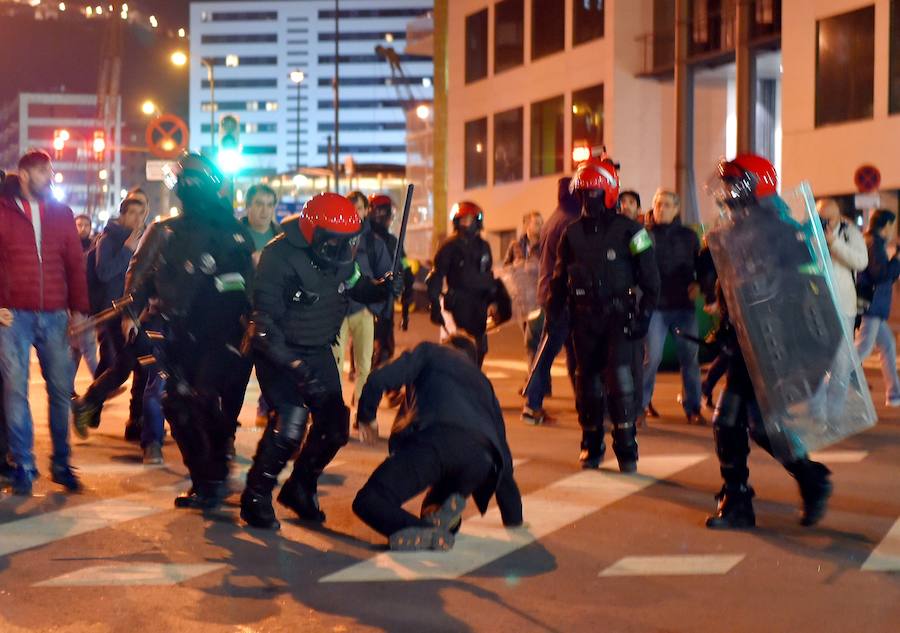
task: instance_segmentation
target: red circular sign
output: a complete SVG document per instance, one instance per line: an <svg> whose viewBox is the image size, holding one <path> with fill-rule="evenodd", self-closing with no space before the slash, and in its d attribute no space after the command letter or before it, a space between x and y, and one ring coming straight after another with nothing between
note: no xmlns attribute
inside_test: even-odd
<svg viewBox="0 0 900 633"><path fill-rule="evenodd" d="M881 182L881 175L879 170L873 165L863 165L858 168L854 175L854 182L857 188L860 193L868 193L878 190Z"/></svg>
<svg viewBox="0 0 900 633"><path fill-rule="evenodd" d="M188 148L189 133L187 125L181 118L171 114L164 114L150 121L146 130L146 142L150 153L159 158L168 159L176 158Z"/></svg>

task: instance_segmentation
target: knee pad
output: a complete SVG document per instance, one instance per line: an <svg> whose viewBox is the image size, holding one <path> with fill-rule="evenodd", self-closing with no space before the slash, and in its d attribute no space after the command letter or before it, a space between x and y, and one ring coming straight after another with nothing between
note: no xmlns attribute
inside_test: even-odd
<svg viewBox="0 0 900 633"><path fill-rule="evenodd" d="M583 428L587 428L592 425L594 426L601 425L605 411L604 387L601 376L596 373L586 374L579 371L576 376L576 381L579 391L581 408L579 417Z"/></svg>
<svg viewBox="0 0 900 633"><path fill-rule="evenodd" d="M275 423L275 432L280 436L292 444L299 445L303 438L306 428L309 412L309 408L286 405L277 408Z"/></svg>
<svg viewBox="0 0 900 633"><path fill-rule="evenodd" d="M741 412L743 402L743 398L733 392L726 390L720 397L717 406L713 422L714 429L718 428L729 429L746 425L746 419L742 419Z"/></svg>
<svg viewBox="0 0 900 633"><path fill-rule="evenodd" d="M609 412L611 420L615 423L629 423L634 421L636 417L634 377L631 365L620 365L614 369L609 391Z"/></svg>

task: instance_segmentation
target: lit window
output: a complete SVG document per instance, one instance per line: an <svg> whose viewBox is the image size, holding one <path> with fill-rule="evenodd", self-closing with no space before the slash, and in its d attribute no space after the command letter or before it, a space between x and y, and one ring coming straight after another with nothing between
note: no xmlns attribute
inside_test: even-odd
<svg viewBox="0 0 900 633"><path fill-rule="evenodd" d="M258 107L258 102L254 101L248 101L246 105L247 105L247 110L250 111L257 111L259 106Z"/></svg>
<svg viewBox="0 0 900 633"><path fill-rule="evenodd" d="M270 101L266 103L266 110L269 111L276 111L278 108L279 103Z"/></svg>

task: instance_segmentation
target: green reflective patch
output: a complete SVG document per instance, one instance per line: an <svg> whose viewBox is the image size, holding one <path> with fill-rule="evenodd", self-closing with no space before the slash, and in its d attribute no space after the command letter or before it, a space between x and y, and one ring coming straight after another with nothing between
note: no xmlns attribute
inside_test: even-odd
<svg viewBox="0 0 900 633"><path fill-rule="evenodd" d="M246 286L245 281L242 275L238 273L228 273L214 277L214 283L218 292L223 293L227 292L244 291Z"/></svg>
<svg viewBox="0 0 900 633"><path fill-rule="evenodd" d="M354 263L354 269L353 273L345 282L345 286L348 288L353 288L357 283L361 277L361 272L358 263Z"/></svg>
<svg viewBox="0 0 900 633"><path fill-rule="evenodd" d="M810 275L817 275L821 272L817 264L813 262L811 262L797 268L799 273Z"/></svg>
<svg viewBox="0 0 900 633"><path fill-rule="evenodd" d="M637 255L651 248L652 248L652 241L646 229L642 229L633 236L629 243L629 249L632 255Z"/></svg>

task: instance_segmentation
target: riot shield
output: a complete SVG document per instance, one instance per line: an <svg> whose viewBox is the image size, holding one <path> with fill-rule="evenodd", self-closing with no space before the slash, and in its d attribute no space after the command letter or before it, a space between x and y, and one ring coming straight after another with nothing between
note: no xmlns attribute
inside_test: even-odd
<svg viewBox="0 0 900 633"><path fill-rule="evenodd" d="M529 318L529 314L538 309L537 292L539 262L537 258L530 258L523 262L504 266L497 271L496 275L503 283L509 295L512 306L512 321L519 323L526 322Z"/></svg>
<svg viewBox="0 0 900 633"><path fill-rule="evenodd" d="M721 214L707 238L727 305L755 391L773 452L782 460L791 461L872 426L877 422L873 404L852 339L853 323L839 311L834 285L831 259L809 185L805 184L781 197L771 196L743 205L734 201L720 207Z"/></svg>

